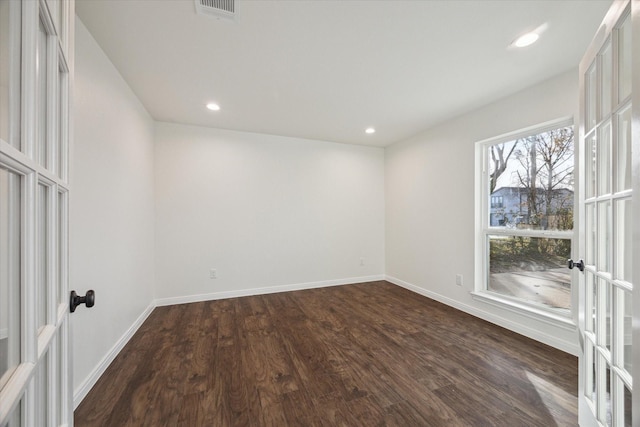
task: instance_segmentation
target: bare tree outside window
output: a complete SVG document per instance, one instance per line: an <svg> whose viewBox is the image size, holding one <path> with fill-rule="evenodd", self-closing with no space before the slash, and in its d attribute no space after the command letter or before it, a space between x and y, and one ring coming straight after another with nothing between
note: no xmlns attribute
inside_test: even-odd
<svg viewBox="0 0 640 427"><path fill-rule="evenodd" d="M492 167L490 175L490 193L494 192L498 178L506 171L507 163L515 148L515 144L512 144L505 154L505 143L490 146L489 149L491 156Z"/></svg>
<svg viewBox="0 0 640 427"><path fill-rule="evenodd" d="M553 228L563 230L569 230L573 228L572 222L562 221L556 216L561 215L567 216L573 208L574 135L573 128L561 128L518 140L514 143L515 156L521 167L516 170L519 187L527 190L527 215L530 225L539 226L543 229Z"/></svg>

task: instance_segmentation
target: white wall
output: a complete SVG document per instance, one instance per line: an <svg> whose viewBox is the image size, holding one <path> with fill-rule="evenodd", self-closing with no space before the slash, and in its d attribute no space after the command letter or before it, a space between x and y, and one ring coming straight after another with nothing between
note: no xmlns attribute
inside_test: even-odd
<svg viewBox="0 0 640 427"><path fill-rule="evenodd" d="M271 291L382 278L384 273L384 150L376 148L162 123L157 123L156 130L156 269L157 296L165 303ZM209 279L209 271L212 267L217 270L218 279Z"/></svg>
<svg viewBox="0 0 640 427"><path fill-rule="evenodd" d="M482 108L437 126L410 139L387 147L385 160L386 186L386 273L390 280L431 296L449 304L573 353L577 352L577 336L575 330L549 325L473 299L470 293L474 288L474 235L475 142L554 119L577 115L578 103L578 73L574 70ZM455 284L455 274L464 274L464 287Z"/></svg>
<svg viewBox="0 0 640 427"><path fill-rule="evenodd" d="M154 233L153 122L149 115L81 22L76 18L76 49L74 101L75 142L71 160L70 239L70 269L71 288L83 295L88 288L96 291L96 306L90 309L81 306L71 317L74 365L74 384L76 403L113 355L112 349L136 322L153 300L154 274Z"/></svg>

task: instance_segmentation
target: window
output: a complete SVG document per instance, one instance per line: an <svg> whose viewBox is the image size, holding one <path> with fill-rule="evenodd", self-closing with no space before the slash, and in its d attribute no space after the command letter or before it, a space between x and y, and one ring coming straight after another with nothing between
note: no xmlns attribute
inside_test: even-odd
<svg viewBox="0 0 640 427"><path fill-rule="evenodd" d="M570 272L567 268L567 259L571 258L574 202L574 132L571 119L548 123L477 143L478 174L477 211L477 269L478 275L476 295L515 306L533 309L537 312L552 313L562 316L570 316L572 296Z"/></svg>

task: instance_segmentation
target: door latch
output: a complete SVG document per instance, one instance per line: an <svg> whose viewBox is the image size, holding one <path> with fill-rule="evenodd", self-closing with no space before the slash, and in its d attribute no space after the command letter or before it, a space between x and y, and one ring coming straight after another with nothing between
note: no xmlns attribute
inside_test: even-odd
<svg viewBox="0 0 640 427"><path fill-rule="evenodd" d="M95 292L92 290L87 291L85 296L78 296L74 289L70 294L70 312L74 312L78 305L85 304L87 308L93 307L95 303Z"/></svg>
<svg viewBox="0 0 640 427"><path fill-rule="evenodd" d="M581 272L583 272L585 267L584 261L582 259L577 262L575 262L571 259L569 259L568 262L568 267L569 269L573 269L574 267L578 268Z"/></svg>

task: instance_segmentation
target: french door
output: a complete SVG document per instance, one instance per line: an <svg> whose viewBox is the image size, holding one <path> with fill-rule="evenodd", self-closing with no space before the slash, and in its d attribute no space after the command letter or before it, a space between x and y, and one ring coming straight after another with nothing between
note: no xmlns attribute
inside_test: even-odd
<svg viewBox="0 0 640 427"><path fill-rule="evenodd" d="M73 44L73 2L66 0L0 0L0 426L49 426L72 425L68 313L68 206L69 88L71 79Z"/></svg>
<svg viewBox="0 0 640 427"><path fill-rule="evenodd" d="M632 426L633 359L632 354L633 282L633 228L638 209L634 200L634 186L632 180L632 147L638 145L632 141L632 18L630 1L616 1L613 5L580 66L581 107L580 120L580 226L579 253L584 259L584 272L578 273L580 282L579 323L581 348L579 401L581 426Z"/></svg>

